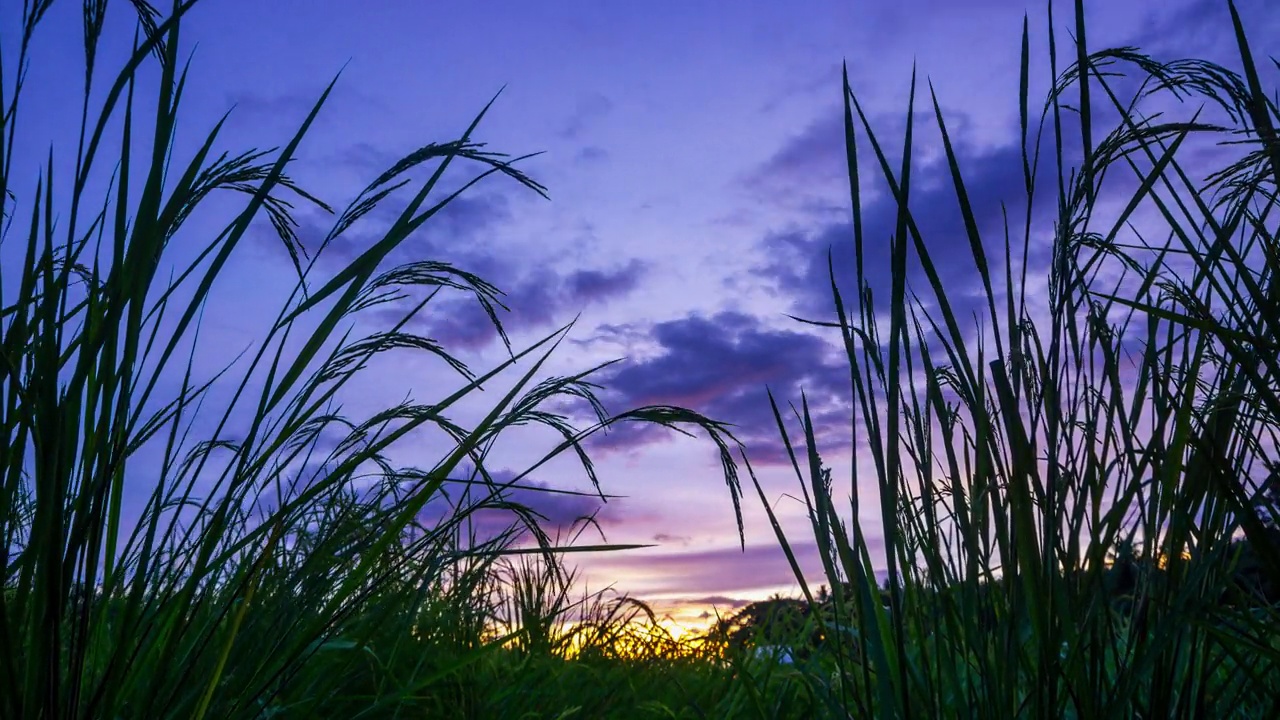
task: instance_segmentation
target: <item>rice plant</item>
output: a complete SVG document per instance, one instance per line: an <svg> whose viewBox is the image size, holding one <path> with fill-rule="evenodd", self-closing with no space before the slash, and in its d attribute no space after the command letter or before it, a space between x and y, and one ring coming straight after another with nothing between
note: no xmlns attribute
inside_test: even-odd
<svg viewBox="0 0 1280 720"><path fill-rule="evenodd" d="M286 173L333 88L331 84L280 150L222 150L224 118L211 121L190 153L174 139L186 80L179 33L197 0L175 1L166 16L142 0L110 7L137 16L136 42L121 68L98 67L107 0L83 3L85 76L71 175L60 170L68 145L56 145L36 178L15 171L25 71L52 0L23 0L20 38L0 37L0 574L0 717L647 717L1272 717L1280 715L1280 470L1277 457L1280 260L1273 211L1280 174L1279 120L1239 14L1230 2L1241 73L1204 60L1159 61L1131 48L1091 50L1082 0L1076 0L1071 50L1061 56L1052 8L1048 17L1049 94L1033 106L1030 21L1024 21L1019 110L1025 195L995 237L980 226L939 100L929 98L962 225L947 239L924 235L911 204L917 92L913 84L899 161L891 157L845 76L843 92L857 284L848 299L830 269L834 319L805 321L840 338L850 366L855 456L847 508L820 451L804 397L794 409L804 437L793 443L776 401L773 408L810 512L830 591L811 591L775 518L770 520L806 594L769 632L739 630L723 644L675 639L639 599L577 591L569 553L624 548L549 536L531 509L510 499L530 474L571 449L598 490L601 485L581 440L620 422L703 429L717 446L735 509L739 500L733 438L724 424L680 407L650 406L610 415L596 399L593 372L538 379L570 324L516 353L500 323L501 291L473 273L429 258L405 258L406 241L476 182L504 181L546 195L513 159L475 141L487 105L455 140L422 145L380 175L337 213ZM289 293L261 340L219 372L203 373L202 318L228 288L227 268L267 226L294 264ZM440 293L467 293L486 310L511 358L480 375L414 327ZM345 404L388 356L434 357L459 387L445 397L354 413ZM530 422L548 426L564 438L516 478L498 481L486 466L503 430ZM866 267L864 221L866 156L898 207L889 268ZM966 242L982 292L976 324L938 271L937 242ZM394 220L347 262L331 250L392 208ZM484 385L509 387L472 427L451 419ZM580 431L546 403L582 399L596 421ZM297 236L299 212L334 216L318 244ZM497 508L516 518L503 532L478 534L476 518ZM400 447L440 449L430 467L401 465ZM795 649L788 664L755 657L763 642ZM1219 166L1207 171L1186 157L1217 142ZM864 521L883 527L886 557L872 556ZM887 297L872 295L872 274L893 278ZM229 196L243 203L216 219Z"/></svg>
<svg viewBox="0 0 1280 720"><path fill-rule="evenodd" d="M832 593L822 626L831 679L825 706L832 716L1042 718L1274 717L1280 710L1280 584L1274 487L1280 395L1277 225L1274 214L1280 167L1276 105L1265 90L1242 18L1229 1L1242 74L1203 59L1160 61L1133 48L1091 49L1082 0L1076 0L1070 46L1063 43L1050 5L1047 37L1051 90L1041 106L1030 98L1032 32L1024 18L1019 106L1024 192L996 235L980 230L953 138L932 86L927 100L963 224L946 237L924 236L912 205L918 90L913 79L899 159L892 156L844 74L844 112L857 287L843 293L830 267L834 320L804 320L839 336L850 367L855 452L848 505L834 493L833 470L823 462L804 397L792 410L804 435L793 444L777 402L770 399L805 499ZM976 317L963 316L958 299L971 288L947 286L937 268L938 247L967 244L980 291ZM897 206L896 226L890 239L865 236L863 184L869 164ZM1187 148L1217 143L1218 168L1189 163ZM889 242L890 268L864 266L864 247ZM872 556L864 522L883 524L885 557ZM815 602L776 518L773 525L810 603ZM869 276L891 272L889 297L873 296ZM1259 582L1244 582L1240 564L1247 553ZM886 602L881 603L877 575L886 579Z"/></svg>
<svg viewBox="0 0 1280 720"><path fill-rule="evenodd" d="M174 142L188 72L181 53L181 29L197 0L175 1L166 17L144 0L110 4L112 12L135 13L137 34L131 53L114 72L98 66L107 0L90 0L83 5L85 74L79 138L54 147L39 177L19 177L12 161L32 121L21 114L22 82L51 0L22 3L20 36L0 40L0 195L5 263L0 292L0 718L382 716L417 708L465 713L472 668L499 653L514 634L530 640L528 623L495 638L488 598L498 558L531 550L516 543L524 537L555 563L572 552L618 548L602 544L553 549L534 512L508 498L527 473L571 449L593 483L599 481L580 441L618 422L646 422L707 431L719 449L736 504L737 477L725 426L685 409L657 405L609 415L595 398L591 372L536 380L568 325L479 375L410 323L441 292L467 293L483 306L504 342L500 290L465 270L427 258L403 259L406 240L473 184L493 177L545 194L511 159L473 139L488 106L452 141L425 144L388 168L337 214L285 173L334 86L330 84L280 150L222 150L224 117L204 124L202 142L190 153ZM255 230L269 225L293 261L297 278L264 337L222 371L205 376L195 369L209 342L199 334L204 314L228 288L225 270ZM352 417L343 407L351 387L371 381L370 365L393 353L435 357L459 388L439 400L404 402ZM564 437L542 460L509 482L497 482L485 468L486 456L504 429L527 423L545 424ZM399 211L377 239L335 270L330 247L393 202ZM471 428L448 418L461 402L501 378L509 386ZM476 537L463 531L478 510L511 510L519 521L498 536ZM297 205L335 217L318 246L297 237ZM598 421L581 431L544 405L567 397L585 400ZM408 443L441 451L430 467L399 466L396 451ZM423 511L461 487L479 489L442 516ZM208 200L243 200L219 225ZM54 156L75 158L72 177L56 176ZM459 166L479 171L444 191Z"/></svg>

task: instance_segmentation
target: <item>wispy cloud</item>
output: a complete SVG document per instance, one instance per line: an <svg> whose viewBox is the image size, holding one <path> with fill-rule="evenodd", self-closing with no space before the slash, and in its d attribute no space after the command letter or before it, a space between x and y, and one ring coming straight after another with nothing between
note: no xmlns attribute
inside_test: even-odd
<svg viewBox="0 0 1280 720"><path fill-rule="evenodd" d="M550 268L542 267L516 276L519 269L513 265L500 265L489 268L485 277L496 284L503 293L502 301L512 312L502 314L499 318L508 331L545 329L568 321L576 314L588 307L603 304L626 295L636 288L646 271L645 265L634 259L621 267L603 270L574 270L563 276ZM479 350L497 340L497 332L478 303L467 299L446 300L439 305L439 310L422 316L419 322L422 329L447 346Z"/></svg>
<svg viewBox="0 0 1280 720"><path fill-rule="evenodd" d="M281 124L286 127L296 127L311 111L324 93L325 84L314 83L308 86L280 92L264 92L248 89L239 89L224 96L226 108L234 106L233 117L242 122ZM363 91L340 81L335 86L326 102L319 118L319 122L330 122L335 107L358 107L375 112L387 109L384 99L376 94Z"/></svg>
<svg viewBox="0 0 1280 720"><path fill-rule="evenodd" d="M593 122L608 115L614 109L614 102L602 93L596 92L589 92L578 97L574 109L559 131L561 137L568 140L577 140Z"/></svg>
<svg viewBox="0 0 1280 720"><path fill-rule="evenodd" d="M839 182L848 182L844 154L843 110L838 106L831 106L797 134L793 136L756 169L743 178L743 185L757 196L775 202L793 200L802 193L811 192L816 187L828 187Z"/></svg>
<svg viewBox="0 0 1280 720"><path fill-rule="evenodd" d="M734 595L795 584L795 575L782 549L776 544L747 545L745 551L736 547L709 549L675 553L635 552L613 555L601 560L602 565L626 578L629 585L641 586L645 594L656 596L681 596L690 604L719 605L713 600L720 599L731 607L740 607L745 603ZM815 543L796 540L791 547L806 579L821 582L823 574L820 552ZM876 539L868 538L873 558L880 555L882 547ZM696 602L688 598L701 594L710 595Z"/></svg>
<svg viewBox="0 0 1280 720"><path fill-rule="evenodd" d="M507 331L544 329L563 323L585 309L625 297L642 284L650 267L635 257L616 266L600 268L577 267L561 272L556 261L518 252L498 252L509 239L513 216L508 195L497 192L467 194L454 199L410 236L385 263L386 267L405 262L428 259L447 263L483 278L501 290L501 302L510 312L498 307L499 317ZM480 350L497 341L498 335L482 306L471 297L454 294L438 297L413 322L413 329L441 342L452 350ZM336 268L352 261L383 237L375 229L390 227L402 205L392 202L379 207L343 234L331 240L321 256L322 263ZM298 234L304 249L316 253L334 218L312 214L301 218ZM284 250L264 222L258 235L283 257ZM401 315L404 307L387 307L375 312L387 317Z"/></svg>
<svg viewBox="0 0 1280 720"><path fill-rule="evenodd" d="M623 521L623 517L616 511L617 504L607 504L605 500L592 493L570 492L539 479L526 476L510 487L504 487L517 476L516 472L505 468L489 473L495 485L473 484L469 485L445 484L444 493L430 500L419 515L428 524L438 523L459 509L468 509L483 501L487 504L495 502L516 504L533 513L541 529L553 537L567 532L590 517L603 527ZM493 538L519 522L519 515L512 509L486 507L469 512L469 525L480 541Z"/></svg>
<svg viewBox="0 0 1280 720"><path fill-rule="evenodd" d="M593 145L589 145L581 148L575 155L575 160L581 163L595 163L602 162L610 157L608 151L598 146Z"/></svg>

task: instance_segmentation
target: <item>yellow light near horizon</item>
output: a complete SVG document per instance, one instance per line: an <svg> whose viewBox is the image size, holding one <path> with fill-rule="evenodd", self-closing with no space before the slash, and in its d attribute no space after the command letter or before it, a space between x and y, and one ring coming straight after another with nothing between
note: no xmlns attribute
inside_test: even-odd
<svg viewBox="0 0 1280 720"><path fill-rule="evenodd" d="M701 634L705 629L693 625L689 623L677 621L669 617L666 617L659 621L659 625L666 629L673 639L679 641L693 638Z"/></svg>

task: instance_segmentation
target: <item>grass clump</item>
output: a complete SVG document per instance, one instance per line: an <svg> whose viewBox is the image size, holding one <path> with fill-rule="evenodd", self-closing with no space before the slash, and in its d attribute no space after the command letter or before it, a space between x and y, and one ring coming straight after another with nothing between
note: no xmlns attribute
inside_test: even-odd
<svg viewBox="0 0 1280 720"><path fill-rule="evenodd" d="M940 103L930 87L930 108L963 224L944 237L924 237L911 202L917 90L913 81L900 165L890 157L845 77L845 121L857 283L850 300L831 277L835 321L807 321L839 332L850 366L856 448L848 514L816 445L806 402L793 409L804 431L798 458L775 401L774 410L804 494L833 595L822 621L828 659L836 674L827 709L838 717L1271 717L1280 711L1280 584L1276 502L1280 304L1275 206L1280 168L1276 106L1264 90L1243 21L1229 2L1243 75L1200 59L1161 63L1131 48L1091 51L1081 2L1077 1L1073 48L1063 51L1049 10L1051 90L1037 117L1030 95L1030 34L1024 20L1020 112L1025 198L996 234L983 234ZM863 217L867 149L897 208L888 269L864 266ZM968 246L979 293L976 324L961 315L966 288L947 287L938 271L938 248ZM864 523L873 518L884 527L885 563L870 554ZM1219 169L1185 165L1190 150L1218 144ZM893 278L889 296L872 296L869 276L889 270ZM887 584L883 604L876 583L881 571ZM1035 292L1035 276L1048 278L1044 294Z"/></svg>
<svg viewBox="0 0 1280 720"><path fill-rule="evenodd" d="M598 479L581 443L586 436L622 421L704 428L722 448L728 485L737 492L723 426L688 410L658 405L607 416L586 373L536 380L567 326L478 376L410 323L441 292L466 292L484 307L502 338L499 290L463 269L420 257L394 264L406 239L475 183L494 175L543 194L516 162L473 140L484 111L453 141L426 144L387 169L337 215L313 257L296 235L295 203L333 213L285 173L333 87L331 83L280 151L222 152L219 119L190 153L174 143L187 75L179 50L181 27L196 1L175 2L166 17L144 2L112 3L112 11L136 13L138 36L123 66L107 76L96 64L108 2L85 2L83 109L71 178L55 174L54 149L37 179L14 175L15 147L23 147L22 80L51 2L22 3L20 37L5 37L0 52L19 80L0 90L0 186L6 260L0 286L0 716L8 718L151 717L383 716L416 709L466 716L490 664L510 646L543 649L538 606L493 635L501 558L528 551L516 541L531 537L558 578L567 553L615 546L555 547L530 509L508 499L528 473L569 449L576 452L592 482ZM227 291L222 274L264 216L295 263L293 290L256 346L221 371L204 377L195 368L210 348L199 332L204 310ZM391 353L433 355L460 378L457 390L435 401L407 401L354 417L343 413L343 401L376 361ZM530 469L501 484L486 471L484 459L505 429L530 422L550 426L565 438ZM401 208L379 239L330 273L329 248L374 210L394 203ZM448 419L458 405L500 378L510 386L472 428ZM477 512L508 509L520 519L510 530L485 538L466 532ZM580 431L545 404L568 398L585 399L599 421ZM432 465L408 468L392 464L396 449L442 449ZM480 171L446 193L441 178L463 165ZM217 226L209 199L244 201ZM442 516L435 512L450 491L464 499ZM378 317L394 320L370 333Z"/></svg>

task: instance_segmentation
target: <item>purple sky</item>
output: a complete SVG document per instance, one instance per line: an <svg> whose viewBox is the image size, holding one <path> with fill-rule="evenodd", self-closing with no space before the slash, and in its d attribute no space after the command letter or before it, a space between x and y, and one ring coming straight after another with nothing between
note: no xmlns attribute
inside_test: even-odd
<svg viewBox="0 0 1280 720"><path fill-rule="evenodd" d="M450 260L498 285L513 312L503 318L517 350L582 313L547 372L566 374L615 357L629 358L600 377L610 411L651 403L678 403L739 426L737 430L813 578L820 575L800 504L783 496L795 490L764 394L766 384L782 402L798 402L803 387L821 427L822 454L847 492L849 471L848 372L832 339L783 316L831 317L825 252L849 266L851 247L840 108L840 62L847 59L852 84L896 155L913 58L938 90L984 228L998 220L999 200L1017 201L1023 184L1016 140L1019 43L1023 12L1031 12L1034 106L1046 89L1044 3L1019 0L814 2L657 1L455 2L315 0L206 0L187 17L185 51L195 49L179 140L186 154L220 114L235 104L221 148L283 145L331 77L350 61L291 173L302 185L340 209L386 166L422 143L454 139L498 88L507 87L475 136L495 150L516 154L546 151L521 167L549 189L550 203L502 178L481 184L411 240L399 258ZM593 589L609 584L689 617L796 587L752 490L746 495L746 553L742 552L713 444L664 432L620 433L594 448L605 492L618 495L598 515L609 542L658 544L653 549L581 560ZM1162 59L1199 55L1231 65L1233 46L1225 3L1214 0L1088 1L1092 48L1134 44ZM202 356L199 370L212 371L262 333L259 319L275 313L289 284L289 260L265 227L223 280L222 304L209 309L203 339L228 354ZM81 68L77 3L59 2L41 29L24 109L27 138L47 134L64 163L72 155ZM917 208L922 229L943 254L954 246L961 262L942 265L953 285L967 282L968 249L948 236L958 229L954 198L937 163L938 137L931 121L918 127ZM502 361L504 350L471 301L442 301L416 329L439 340L479 371ZM377 368L378 380L346 405L353 415L406 397L431 400L457 388L457 379L427 360L412 358ZM494 456L493 471L517 473L552 446L554 435L515 432ZM886 269L893 210L878 184L868 182L869 210L869 261ZM584 497L530 495L525 499L559 523L598 508ZM1261 57L1280 17L1260 0L1240 0ZM567 458L535 472L533 483L586 491L586 475ZM131 37L128 3L114 2L106 29L117 52ZM34 143L17 159L15 177L33 179L49 145ZM339 260L374 238L374 226L355 227L332 253ZM333 219L305 213L302 240L316 242ZM0 29L11 38L19 3L10 2L0 14ZM1058 2L1060 42L1069 42L1070 2Z"/></svg>

